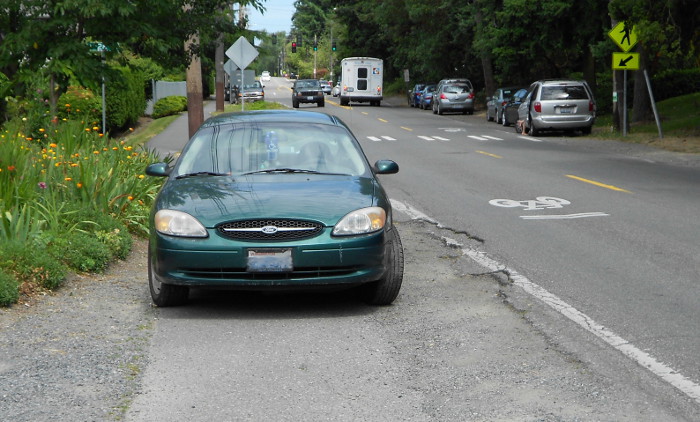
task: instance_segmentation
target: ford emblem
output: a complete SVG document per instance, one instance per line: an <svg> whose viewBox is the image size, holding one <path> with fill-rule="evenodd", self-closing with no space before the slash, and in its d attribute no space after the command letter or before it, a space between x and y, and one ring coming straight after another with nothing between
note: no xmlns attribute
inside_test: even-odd
<svg viewBox="0 0 700 422"><path fill-rule="evenodd" d="M261 231L266 234L275 234L278 230L279 229L275 226L266 226L262 227Z"/></svg>

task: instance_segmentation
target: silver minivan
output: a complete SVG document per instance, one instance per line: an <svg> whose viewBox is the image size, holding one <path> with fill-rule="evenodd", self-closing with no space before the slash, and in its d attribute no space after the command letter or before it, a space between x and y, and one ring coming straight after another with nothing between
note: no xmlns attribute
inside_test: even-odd
<svg viewBox="0 0 700 422"><path fill-rule="evenodd" d="M518 119L522 121L522 131L534 136L540 132L548 130L559 131L574 131L579 130L584 134L590 134L596 115L596 106L593 94L585 80L558 80L542 80L534 82L529 88L525 98L518 108Z"/></svg>

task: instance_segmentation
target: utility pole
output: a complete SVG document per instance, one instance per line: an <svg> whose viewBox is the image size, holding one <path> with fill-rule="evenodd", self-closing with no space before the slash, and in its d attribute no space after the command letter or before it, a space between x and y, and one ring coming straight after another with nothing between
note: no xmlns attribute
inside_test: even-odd
<svg viewBox="0 0 700 422"><path fill-rule="evenodd" d="M188 111L188 119L189 137L191 137L201 125L204 122L202 76L201 71L201 61L198 54L192 54L191 51L193 46L199 47L199 36L196 32L189 39L185 41L184 48L190 59L186 74L187 99ZM190 10L191 6L187 4L184 7L185 12Z"/></svg>

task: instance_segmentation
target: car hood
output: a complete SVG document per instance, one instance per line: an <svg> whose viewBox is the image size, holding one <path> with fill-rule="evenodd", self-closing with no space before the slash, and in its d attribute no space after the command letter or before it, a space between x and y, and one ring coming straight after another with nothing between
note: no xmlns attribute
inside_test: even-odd
<svg viewBox="0 0 700 422"><path fill-rule="evenodd" d="M223 221L253 218L294 218L320 221L329 226L333 226L350 211L376 205L387 207L387 201L382 190L373 178L361 177L290 174L260 175L239 176L235 180L231 177L192 177L184 179L170 179L162 188L155 205L155 209L172 209L186 212L194 216L206 227L211 228Z"/></svg>

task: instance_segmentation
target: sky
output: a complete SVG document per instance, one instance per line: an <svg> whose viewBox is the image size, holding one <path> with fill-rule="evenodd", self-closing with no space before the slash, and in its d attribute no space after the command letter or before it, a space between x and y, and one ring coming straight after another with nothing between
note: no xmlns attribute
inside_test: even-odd
<svg viewBox="0 0 700 422"><path fill-rule="evenodd" d="M249 29L254 30L265 30L269 33L281 31L290 32L292 24L291 19L295 10L294 5L294 0L265 0L263 3L266 9L263 15L252 7L248 7L249 21Z"/></svg>

